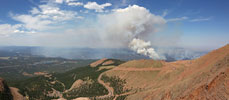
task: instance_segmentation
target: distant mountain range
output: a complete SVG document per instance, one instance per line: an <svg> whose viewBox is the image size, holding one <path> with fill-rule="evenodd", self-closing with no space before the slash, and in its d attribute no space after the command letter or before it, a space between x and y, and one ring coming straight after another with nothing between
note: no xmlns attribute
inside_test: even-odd
<svg viewBox="0 0 229 100"><path fill-rule="evenodd" d="M71 59L95 59L108 58L125 60L142 59L150 59L149 57L135 53L135 52L125 48L116 49L114 48L54 48L48 47L50 48L44 47L35 47L17 46L7 46L3 47L0 47L0 55L1 57L8 56L36 56L55 57L59 57ZM187 50L188 49L178 48L155 48L156 51L161 55L165 56L166 60L167 61L186 60L188 60L196 58L201 56L207 53L207 51L203 52Z"/></svg>

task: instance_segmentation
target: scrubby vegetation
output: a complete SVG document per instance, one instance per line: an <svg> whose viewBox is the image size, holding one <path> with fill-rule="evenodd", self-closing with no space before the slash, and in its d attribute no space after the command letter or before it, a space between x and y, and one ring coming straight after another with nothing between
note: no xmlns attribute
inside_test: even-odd
<svg viewBox="0 0 229 100"><path fill-rule="evenodd" d="M100 74L106 70L98 71L97 72L97 68L92 68L87 66L85 67L76 68L76 69L65 73L55 74L50 78L50 77L46 77L42 76L31 78L25 81L23 81L18 85L14 86L18 88L19 88L21 93L25 96L29 96L29 97L31 100L36 99L40 99L49 100L56 97L48 96L47 95L47 94L52 93L54 89L60 92L64 92L64 87L60 82L64 84L66 89L69 89L74 82L76 80L81 79L84 81L92 80L89 82L88 83L83 85L78 88L72 90L66 93L64 93L64 97L68 99L73 99L73 98L85 96L90 97L104 95L108 93L108 92L102 85L97 82L97 79ZM55 81L54 85L50 83L53 82Z"/></svg>
<svg viewBox="0 0 229 100"><path fill-rule="evenodd" d="M117 95L125 93L131 90L128 89L125 89L124 86L126 83L126 81L121 79L117 76L107 77L109 76L103 75L101 79L106 83L109 83L110 85L114 90L114 95L119 94Z"/></svg>
<svg viewBox="0 0 229 100"><path fill-rule="evenodd" d="M79 97L93 97L100 96L108 94L108 92L104 86L98 83L97 78L98 80L99 75L105 71L109 69L105 69L99 70L101 66L97 67L91 67L88 65L89 66L75 68L75 69L62 73L55 73L55 72L44 75L34 77L24 80L15 82L17 83L11 83L11 87L12 86L19 88L21 94L25 96L29 97L30 100L40 99L45 100L49 100L55 98L59 98L62 94L64 98L69 99L73 99ZM80 79L85 83L80 86L66 92L66 90L70 89L70 88L75 81ZM116 59L112 65L118 65L122 63L122 61L117 60Z"/></svg>
<svg viewBox="0 0 229 100"><path fill-rule="evenodd" d="M78 88L72 90L66 93L64 93L64 97L68 99L73 99L79 97L93 97L107 94L108 92L103 86L96 81L91 81L93 82L84 84Z"/></svg>
<svg viewBox="0 0 229 100"><path fill-rule="evenodd" d="M89 99L91 100L112 100L116 97L114 96L108 96L110 97L103 98L99 98L93 97Z"/></svg>
<svg viewBox="0 0 229 100"><path fill-rule="evenodd" d="M57 79L64 83L67 89L71 87L71 86L76 80L81 79L86 79L84 78L89 77L89 79L95 80L97 81L98 76L103 72L108 70L106 69L105 69L98 71L101 66L97 67L95 67L93 68L88 65L88 66L84 67L80 67L66 72L65 73L57 74L54 75L58 78ZM123 61L111 59L107 59L109 60L113 60L115 62L111 65L119 65L125 62L123 62ZM108 64L107 66L109 66Z"/></svg>
<svg viewBox="0 0 229 100"><path fill-rule="evenodd" d="M59 90L63 90L64 87L57 82L54 83L56 84L51 84L51 82L55 81L53 77L51 76L49 77L40 76L32 78L31 78L25 81L21 81L20 83L15 86L16 87L20 89L20 93L24 96L28 96L30 100L42 99L43 100L48 100L53 99L58 97L52 96L48 96L47 94L51 93L52 91L53 93L53 89Z"/></svg>
<svg viewBox="0 0 229 100"><path fill-rule="evenodd" d="M69 89L76 80L81 79L84 81L86 81L90 80L91 81L83 85L78 88L72 90L66 93L64 93L64 97L70 99L72 99L78 97L90 97L104 95L108 93L108 92L102 85L97 82L97 79L102 72L106 71L107 70L102 70L98 71L99 67L93 68L89 66L85 66L87 67L82 67L74 69L75 70L67 71L69 72L53 75L58 78L57 79L65 84L66 89Z"/></svg>
<svg viewBox="0 0 229 100"><path fill-rule="evenodd" d="M96 60L72 60L60 58L56 58L40 57L33 57L27 56L29 57L24 57L18 56L20 57L9 57L9 59L0 59L0 76L8 81L8 82L12 81L14 82L18 80L22 80L27 79L34 76L34 72L40 72L45 71L51 73L53 72L57 72L62 73L73 69L79 67L85 66ZM28 73L28 75L24 74L22 73Z"/></svg>
<svg viewBox="0 0 229 100"><path fill-rule="evenodd" d="M82 67L78 68L75 69L64 73L56 74L54 75L57 79L58 80L64 83L67 90L68 89L69 89L74 82L79 79L83 79L83 81L87 81L85 79L87 76L88 78L93 80L97 80L98 76L103 72L106 70L98 71L96 70L99 68L94 68L87 66L86 67Z"/></svg>
<svg viewBox="0 0 229 100"><path fill-rule="evenodd" d="M129 95L121 95L123 96L119 96L115 99L118 100L125 100L125 98Z"/></svg>
<svg viewBox="0 0 229 100"><path fill-rule="evenodd" d="M10 91L10 89L7 84L4 80L0 78L0 100L13 100L13 97Z"/></svg>

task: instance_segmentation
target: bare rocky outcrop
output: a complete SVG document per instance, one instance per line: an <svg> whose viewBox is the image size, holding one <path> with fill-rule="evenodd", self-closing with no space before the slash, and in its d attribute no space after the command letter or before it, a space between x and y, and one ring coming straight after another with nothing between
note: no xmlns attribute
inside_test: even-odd
<svg viewBox="0 0 229 100"><path fill-rule="evenodd" d="M188 93L183 97L179 98L181 100L228 100L229 98L229 69L228 69L224 72L222 72L217 75L213 80L208 83L204 84Z"/></svg>
<svg viewBox="0 0 229 100"><path fill-rule="evenodd" d="M0 100L13 100L13 96L12 95L10 89L7 84L5 80L1 78L0 79Z"/></svg>

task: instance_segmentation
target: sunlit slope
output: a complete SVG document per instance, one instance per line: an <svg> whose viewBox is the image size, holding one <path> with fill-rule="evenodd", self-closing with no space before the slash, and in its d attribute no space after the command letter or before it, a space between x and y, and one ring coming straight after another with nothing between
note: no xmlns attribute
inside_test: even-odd
<svg viewBox="0 0 229 100"><path fill-rule="evenodd" d="M173 62L168 62L149 60L140 60L130 61L120 65L112 70L106 72L107 76L111 77L112 76L117 76L126 81L125 87L134 92L127 97L128 100L177 100L181 99L188 100L197 100L195 99L204 100L208 99L212 100L216 99L217 100L226 100L229 96L229 44L219 49L213 51L206 55L194 60L179 61Z"/></svg>

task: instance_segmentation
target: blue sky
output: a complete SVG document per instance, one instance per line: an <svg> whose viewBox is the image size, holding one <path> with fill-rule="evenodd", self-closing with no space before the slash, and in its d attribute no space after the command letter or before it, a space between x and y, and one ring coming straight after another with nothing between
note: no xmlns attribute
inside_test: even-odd
<svg viewBox="0 0 229 100"><path fill-rule="evenodd" d="M117 17L115 11L118 9L132 8L129 6L137 5L138 8L142 7L145 11L149 11L150 14L158 16L164 20L163 29L157 32L149 32L155 34L148 37L138 36L151 41L152 46L175 46L196 49L200 50L213 49L217 48L229 43L229 35L228 31L229 27L229 0L0 0L0 45L15 45L38 46L60 46L93 47L96 40L96 43L106 42L111 39L102 39L107 35L109 31L103 31L111 28L106 26L112 19ZM107 44L102 44L105 46L95 46L97 47L114 47ZM115 47L124 47L117 43L113 46ZM116 24L128 17L126 17L120 20L116 20ZM125 41L120 43L125 45ZM127 31L119 31L123 33ZM111 19L105 18L110 17Z"/></svg>

